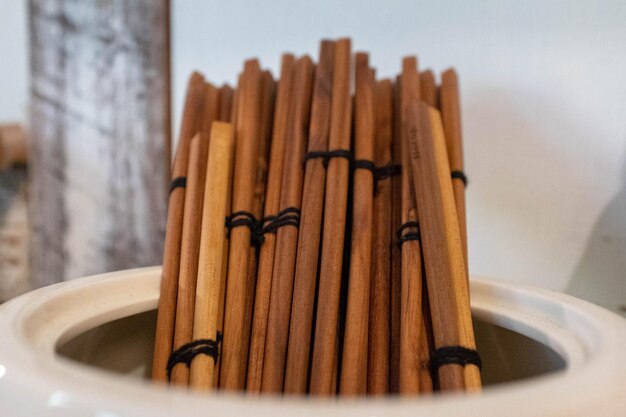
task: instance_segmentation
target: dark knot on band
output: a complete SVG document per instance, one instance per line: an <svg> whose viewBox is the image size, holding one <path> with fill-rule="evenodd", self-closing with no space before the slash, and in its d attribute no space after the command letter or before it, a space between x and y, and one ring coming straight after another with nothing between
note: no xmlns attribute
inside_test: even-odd
<svg viewBox="0 0 626 417"><path fill-rule="evenodd" d="M466 188L468 184L468 180L466 176L463 171L457 170L455 170L451 172L451 178L460 180L464 185Z"/></svg>
<svg viewBox="0 0 626 417"><path fill-rule="evenodd" d="M172 371L177 364L182 363L189 367L190 367L193 360L197 355L203 354L213 358L214 364L217 362L219 355L219 345L222 339L222 335L219 331L215 340L211 339L199 339L186 344L172 352L167 363L167 372L168 380L170 379Z"/></svg>
<svg viewBox="0 0 626 417"><path fill-rule="evenodd" d="M187 178L183 176L181 176L173 179L170 184L169 190L169 194L177 188L186 188Z"/></svg>
<svg viewBox="0 0 626 417"><path fill-rule="evenodd" d="M263 243L264 239L260 222L255 217L252 213L245 211L236 211L226 218L226 226L228 230L228 238L233 228L244 226L249 228L251 245L258 247Z"/></svg>
<svg viewBox="0 0 626 417"><path fill-rule="evenodd" d="M285 209L280 211L277 215L264 217L262 230L261 232L263 235L267 233L276 233L279 228L285 226L293 226L299 229L300 219L300 209L293 207L289 207Z"/></svg>
<svg viewBox="0 0 626 417"><path fill-rule="evenodd" d="M408 241L421 241L421 236L419 223L415 221L408 221L400 226L396 233L397 237L397 243L400 248L403 244Z"/></svg>
<svg viewBox="0 0 626 417"><path fill-rule="evenodd" d="M463 366L469 365L469 364L477 366L480 370L482 367L482 363L480 355L475 349L471 349L460 346L446 346L436 349L435 352L431 355L430 362L430 368L433 373L436 373L441 366L452 364L457 364Z"/></svg>
<svg viewBox="0 0 626 417"><path fill-rule="evenodd" d="M390 163L381 167L377 167L374 173L374 177L375 181L383 180L401 174L402 170L400 164Z"/></svg>

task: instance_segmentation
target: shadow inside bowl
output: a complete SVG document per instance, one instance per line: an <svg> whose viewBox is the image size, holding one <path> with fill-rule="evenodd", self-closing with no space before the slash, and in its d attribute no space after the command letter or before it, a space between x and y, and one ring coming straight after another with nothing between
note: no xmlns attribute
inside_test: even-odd
<svg viewBox="0 0 626 417"><path fill-rule="evenodd" d="M61 356L85 365L113 372L134 378L150 378L156 319L156 311L152 310L122 318L96 327L77 336L57 348L57 353ZM523 380L565 369L565 361L552 349L526 336L487 322L474 319L474 325L477 347L483 360L482 378L485 386Z"/></svg>

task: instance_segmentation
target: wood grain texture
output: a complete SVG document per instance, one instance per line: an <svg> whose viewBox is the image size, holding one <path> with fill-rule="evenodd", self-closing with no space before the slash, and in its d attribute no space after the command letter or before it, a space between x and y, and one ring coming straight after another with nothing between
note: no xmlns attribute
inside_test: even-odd
<svg viewBox="0 0 626 417"><path fill-rule="evenodd" d="M425 102L430 106L436 108L438 107L438 92L434 74L431 70L427 70L420 73L420 79L421 99Z"/></svg>
<svg viewBox="0 0 626 417"><path fill-rule="evenodd" d="M215 121L212 125L208 156L201 227L201 240L198 264L198 273L195 297L195 307L193 323L193 340L208 339L218 341L218 318L219 298L226 283L226 277L223 267L224 259L227 255L226 237L227 231L223 220L227 214L230 206L230 190L232 178L232 164L234 145L232 124ZM190 371L190 385L196 389L209 390L213 388L215 360L207 355L198 355L192 361Z"/></svg>
<svg viewBox="0 0 626 417"><path fill-rule="evenodd" d="M372 242L372 267L370 291L370 307L368 347L367 394L384 395L388 393L389 385L390 298L391 246L393 242L391 225L392 203L392 177L377 180L375 188L374 199L373 231ZM376 85L376 109L375 164L379 167L387 166L391 161L391 146L393 131L393 87L390 80L381 80Z"/></svg>
<svg viewBox="0 0 626 417"><path fill-rule="evenodd" d="M161 263L167 196L166 180L169 170L169 115L166 109L169 92L167 49L169 0L135 1L109 0L94 2L32 0L28 3L30 24L31 103L32 183L30 196L32 227L31 255L33 283L37 286L96 273Z"/></svg>
<svg viewBox="0 0 626 417"><path fill-rule="evenodd" d="M284 389L286 393L302 394L306 392L308 382L310 353L319 252L322 226L326 172L323 162L320 158L307 160L305 167L300 224L294 279L294 283L285 374ZM335 42L325 40L321 42L319 62L317 66L313 91L308 148L308 152L328 151L331 99L333 85L333 75Z"/></svg>
<svg viewBox="0 0 626 417"><path fill-rule="evenodd" d="M165 382L167 378L166 365L172 351L176 306L178 291L178 277L180 265L180 257L185 191L184 187L178 187L171 190L169 197L162 270L155 339L155 346L152 369L152 379L156 381ZM172 178L186 177L188 167L190 142L198 129L199 119L205 98L203 77L197 73L193 73L189 78L177 150L172 169Z"/></svg>
<svg viewBox="0 0 626 417"><path fill-rule="evenodd" d="M270 393L282 392L293 288L295 262L299 228L291 225L279 227L276 233L276 247L269 308L262 383L262 391ZM304 171L303 160L307 145L313 74L314 68L311 59L305 55L296 62L294 78L293 107L290 114L289 133L290 138L285 147L284 161L279 210L290 208L300 209Z"/></svg>
<svg viewBox="0 0 626 417"><path fill-rule="evenodd" d="M471 349L475 349L475 344L472 325L467 280L461 238L456 210L443 129L439 112L418 101L413 101L407 108L408 138L415 192L420 205L419 216L422 233L424 256L435 343L436 348L459 345ZM480 375L477 366L444 365L439 370L439 382L442 390L480 390Z"/></svg>
<svg viewBox="0 0 626 417"><path fill-rule="evenodd" d="M262 375L267 327L267 318L276 244L276 234L266 234L264 242L260 249L256 285L254 307L248 364L246 388L248 392L257 393L261 390ZM265 216L277 214L279 209L285 147L287 140L288 117L293 87L294 57L290 54L284 54L282 60L280 78L278 85L275 111L273 121L272 136L264 211Z"/></svg>
<svg viewBox="0 0 626 417"><path fill-rule="evenodd" d="M230 123L234 127L235 105L235 92L229 85L224 85L220 90L220 99L219 120ZM222 284L218 302L218 308L217 331L223 334L224 309L226 286ZM220 354L215 365L214 374L214 388L218 388L219 384L219 377L221 361L221 354ZM224 250L227 254L223 259L223 271L222 276L227 277L229 239L224 242ZM232 203L232 178L229 193L227 200Z"/></svg>
<svg viewBox="0 0 626 417"><path fill-rule="evenodd" d="M402 175L392 177L392 204L391 257L390 298L390 322L389 393L399 393L399 375L400 339L401 293L401 277L402 263L401 250L397 234L402 224ZM401 164L402 158L402 152L401 121L399 108L401 107L400 97L401 83L401 76L398 75L393 87L394 99L393 137L392 142L392 159L394 164Z"/></svg>
<svg viewBox="0 0 626 417"><path fill-rule="evenodd" d="M261 78L259 118L259 143L256 180L254 194L252 214L260 221L263 217L263 211L268 165L267 161L270 147L271 133L271 127L274 113L275 83L269 71L263 71ZM251 247L248 262L248 280L245 305L245 311L242 347L242 356L247 359L249 355L256 285L258 260L258 247ZM240 369L243 374L241 377L245 382L247 373L247 366Z"/></svg>
<svg viewBox="0 0 626 417"><path fill-rule="evenodd" d="M464 171L463 149L461 123L460 102L458 82L458 78L455 69L448 69L441 74L441 84L439 94L439 106L441 114L446 141L446 145L451 171ZM460 179L456 178L452 181L461 236L463 246L466 269L468 268L467 230L466 221L465 194L465 185Z"/></svg>
<svg viewBox="0 0 626 417"><path fill-rule="evenodd" d="M331 395L334 387L333 371L337 353L337 336L340 293L348 195L349 169L349 161L343 158L331 158L327 169L323 229L323 237L320 263L318 305L324 308L317 308L316 324L311 371L310 392L316 395ZM335 64L331 110L331 122L329 142L329 150L350 149L352 105L350 94L351 84L351 43L349 39L340 39L335 44Z"/></svg>
<svg viewBox="0 0 626 417"><path fill-rule="evenodd" d="M417 395L419 391L420 356L419 356L421 339L420 333L422 290L422 265L421 244L419 240L410 240L402 243L400 337L399 392L404 395ZM400 94L400 111L402 147L402 223L418 222L418 210L412 184L411 169L409 154L407 147L408 127L408 106L412 102L420 99L421 91L416 57L408 57L403 60L402 80ZM413 227L406 229L403 233L419 233L419 228Z"/></svg>
<svg viewBox="0 0 626 417"><path fill-rule="evenodd" d="M355 169L353 182L352 229L350 248L350 264L344 339L340 386L340 394L345 395L364 395L367 390L367 368L370 283L372 263L372 246L374 186L373 172L367 169ZM376 126L375 99L375 79L373 71L369 67L368 54L357 52L355 60L355 134L354 155L356 160L374 161L375 147L374 139Z"/></svg>
<svg viewBox="0 0 626 417"><path fill-rule="evenodd" d="M200 236L206 172L206 166L210 137L210 125L216 120L219 109L219 90L207 83L204 88L204 102L202 112L199 119L198 132L191 141L185 193L180 263L173 349L177 349L192 341L198 267L198 261L200 246ZM171 375L171 383L178 385L187 385L189 377L189 368L184 364L178 364L173 369Z"/></svg>
<svg viewBox="0 0 626 417"><path fill-rule="evenodd" d="M236 227L230 231L230 242L223 331L222 359L220 371L220 387L227 390L240 390L244 388L247 359L247 349L243 346L245 335L246 297L248 293L249 280L248 273L251 239L248 227ZM254 208L254 191L256 186L259 142L259 118L261 75L258 61L250 60L245 63L243 76L240 80L236 100L237 104L235 129L236 139L231 213L242 211L251 212Z"/></svg>

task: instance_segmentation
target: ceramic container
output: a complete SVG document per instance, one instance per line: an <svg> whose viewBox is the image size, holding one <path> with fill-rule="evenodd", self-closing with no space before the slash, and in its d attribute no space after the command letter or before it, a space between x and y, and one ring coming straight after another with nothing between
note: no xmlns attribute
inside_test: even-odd
<svg viewBox="0 0 626 417"><path fill-rule="evenodd" d="M36 290L0 306L0 416L54 416L137 417L214 415L231 417L242 416L428 416L432 417L453 416L507 417L524 416L626 416L626 320L597 306L559 293L483 278L473 278L471 284L472 306L478 345L484 361L483 378L488 385L479 395L449 394L417 398L313 399L302 397L252 396L232 393L203 394L152 384L145 377L149 373L160 272L160 268L144 268L89 277Z"/></svg>

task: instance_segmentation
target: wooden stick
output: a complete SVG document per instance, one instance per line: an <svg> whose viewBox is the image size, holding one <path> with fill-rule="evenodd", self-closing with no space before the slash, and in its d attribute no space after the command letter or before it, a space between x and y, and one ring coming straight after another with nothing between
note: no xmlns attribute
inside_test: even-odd
<svg viewBox="0 0 626 417"><path fill-rule="evenodd" d="M158 309L152 372L152 380L163 382L167 381L167 363L172 351L177 296L178 290L178 276L180 264L180 254L185 193L184 187L176 187L171 190L169 197L161 281L160 295ZM191 139L196 132L204 98L204 78L198 73L194 72L189 79L182 120L178 146L172 169L172 179L186 176L189 158L189 151Z"/></svg>
<svg viewBox="0 0 626 417"><path fill-rule="evenodd" d="M459 273L452 274L456 279L456 293L459 299L459 312L461 328L462 341L462 345L470 349L476 349L470 305L469 290L469 282L467 266L464 263L465 269L465 276ZM430 121L437 148L438 161L445 159L445 137L441 115L438 111L430 108ZM465 386L466 390L471 392L478 391L482 389L481 377L479 368L474 365L469 365L464 367L464 372ZM450 218L450 224L454 225L456 219L458 225L458 217L454 217L454 211L449 209L451 200L449 190L444 183L446 168L451 169L448 164L447 168L442 161L439 173L441 179L442 189L447 197L446 201L448 205L446 213L448 213ZM458 247L455 247L455 254L454 259L458 258ZM451 236L458 236L454 230ZM461 246L463 242L462 235L459 230L461 238ZM451 229L455 230L452 225Z"/></svg>
<svg viewBox="0 0 626 417"><path fill-rule="evenodd" d="M219 298L226 281L223 266L223 258L227 255L225 242L227 231L223 220L227 214L230 206L229 198L232 175L232 159L234 144L232 127L229 123L215 122L212 125L208 156L201 230L201 238L194 318L193 323L193 340L206 339L213 339L217 345L218 339L218 332L217 327ZM205 355L198 355L192 360L190 374L190 385L201 390L209 390L213 388L214 370L215 359Z"/></svg>
<svg viewBox="0 0 626 417"><path fill-rule="evenodd" d="M246 388L248 392L258 393L261 389L262 374L267 326L267 316L269 308L269 301L276 240L276 234L266 234L264 242L260 249L254 306L254 313L248 364ZM280 81L279 81L273 125L270 160L264 211L266 216L278 214L279 208L282 176L284 160L284 153L287 137L288 116L291 100L293 80L294 58L292 54L285 54L282 59Z"/></svg>
<svg viewBox="0 0 626 417"><path fill-rule="evenodd" d="M421 394L429 394L433 392L434 388L430 366L430 353L435 349L434 344L431 318L430 305L428 299L428 295L427 284L425 274L422 274L422 316L420 322L420 345L419 358L420 362L419 377L419 388Z"/></svg>
<svg viewBox="0 0 626 417"><path fill-rule="evenodd" d="M390 258L392 241L391 228L391 221L392 207L391 196L392 188L391 177L377 180L374 197L374 212L372 246L372 270L370 292L370 309L368 347L368 364L367 393L375 395L385 395L389 389L389 348L390 326L390 284L391 262ZM378 81L376 88L376 127L375 160L376 166L381 167L387 166L391 161L391 151L393 112L393 87L390 80Z"/></svg>
<svg viewBox="0 0 626 417"><path fill-rule="evenodd" d="M401 301L401 280L402 262L401 251L397 236L397 232L402 224L402 176L393 176L392 181L392 222L391 239L392 243L391 250L390 305L390 335L389 382L389 393L399 393L399 375L400 341ZM400 114L401 102L400 104L401 76L397 76L394 88L394 106L392 152L392 159L394 164L401 164L402 158L401 121Z"/></svg>
<svg viewBox="0 0 626 417"><path fill-rule="evenodd" d="M412 101L407 107L408 140L416 198L420 203L419 217L422 234L426 271L436 347L453 346L461 346L471 349L475 349L469 301L468 287L461 239L452 186L449 175L450 171L442 126L439 112L418 101ZM473 365L462 366L450 363L439 368L439 382L442 390L480 390L480 375L477 367Z"/></svg>
<svg viewBox="0 0 626 417"><path fill-rule="evenodd" d="M268 164L267 161L270 145L271 133L271 127L273 118L275 86L274 81L269 71L264 71L262 75L260 100L261 101L259 127L260 127L260 137L258 154L257 175L252 213L257 220L261 221L263 215L263 208ZM248 271L248 281L246 299L246 309L244 333L244 341L242 342L243 356L248 359L250 343L257 276L258 258L257 260L258 247L250 247ZM241 371L247 373L247 369L242 366ZM246 373L241 377L246 380Z"/></svg>
<svg viewBox="0 0 626 417"><path fill-rule="evenodd" d="M262 392L280 393L283 387L284 373L293 287L293 282L298 236L298 228L291 225L287 225L276 230L276 247L269 308L262 382ZM303 176L303 163L309 125L313 69L313 64L310 58L306 56L297 60L294 77L293 109L290 115L289 140L286 145L280 200L280 211L291 208L300 209L301 203Z"/></svg>
<svg viewBox="0 0 626 417"><path fill-rule="evenodd" d="M420 73L421 98L430 106L436 108L438 107L438 97L437 88L434 75L431 70L427 70Z"/></svg>
<svg viewBox="0 0 626 417"><path fill-rule="evenodd" d="M323 240L321 252L320 271L317 314L311 373L310 390L312 394L323 395L330 395L333 385L333 364L335 360L340 291L348 193L349 161L343 158L331 158L327 169L323 230ZM331 111L331 124L329 142L329 150L350 150L351 114L351 100L350 96L351 78L351 57L350 52L351 44L349 39L342 39L337 41L335 48L335 65Z"/></svg>
<svg viewBox="0 0 626 417"><path fill-rule="evenodd" d="M218 120L225 122L231 122L231 115L233 106L234 96L233 88L226 84L220 88L220 104L219 115Z"/></svg>
<svg viewBox="0 0 626 417"><path fill-rule="evenodd" d="M230 232L229 262L225 305L222 359L220 374L220 386L227 390L240 390L244 388L247 358L243 355L245 351L243 345L245 338L246 295L248 290L248 259L250 254L251 232L248 227L234 227ZM237 93L236 137L232 202L231 212L251 212L253 208L254 189L256 184L259 143L259 102L261 73L257 60L250 60L245 63L244 74L240 82L241 91Z"/></svg>
<svg viewBox="0 0 626 417"><path fill-rule="evenodd" d="M430 312L425 278L423 275L422 280L422 317L420 321L420 349L419 356L420 360L419 381L420 393L429 393L433 391L433 382L429 366L430 356L430 352L434 350L434 346L432 340L432 326L430 320ZM421 91L422 99L431 107L437 108L439 102L438 97L438 93L434 75L431 69L420 73Z"/></svg>
<svg viewBox="0 0 626 417"><path fill-rule="evenodd" d="M192 341L194 309L200 239L200 230L198 226L201 221L204 192L204 184L206 173L206 163L210 136L209 129L210 124L217 117L218 105L218 90L208 83L205 88L205 97L203 110L199 128L200 133L192 139L186 187L181 250L181 256L174 339L174 348L178 349L182 346ZM185 364L177 364L173 369L171 375L171 382L177 385L188 385L189 369Z"/></svg>
<svg viewBox="0 0 626 417"><path fill-rule="evenodd" d="M236 103L235 93L230 86L225 85L221 88L220 95L220 101L219 120L230 123L234 133L234 126ZM224 310L226 286L226 281L228 262L228 256L229 240L227 239L223 242L226 255L222 259L222 266L223 270L222 275L224 281L220 288L220 292L218 302L218 308L217 331L223 335ZM221 355L219 355L214 368L214 376L213 387L217 390L219 383L219 376L221 364ZM232 193L232 171L231 173L231 186L228 190L228 199L230 208ZM234 152L234 143L233 145L233 154Z"/></svg>
<svg viewBox="0 0 626 417"><path fill-rule="evenodd" d="M321 159L317 158L306 161L302 200L302 204L294 281L293 296L287 353L284 389L285 393L304 394L307 388L309 359L317 277L317 268L324 202L324 194L326 178L326 170ZM321 42L319 62L316 71L312 104L308 148L308 152L323 152L328 150L328 143L330 120L331 95L333 82L333 73L335 44L331 41L326 40Z"/></svg>
<svg viewBox="0 0 626 417"><path fill-rule="evenodd" d="M422 316L420 320L419 369L419 389L422 394L432 393L433 389L433 383L432 376L430 372L430 352L434 350L431 320L430 317L430 306L428 302L428 290L425 279L422 279ZM439 101L437 93L437 86L435 83L435 77L430 69L420 74L421 94L422 98L428 105L437 108Z"/></svg>
<svg viewBox="0 0 626 417"><path fill-rule="evenodd" d="M448 69L441 74L441 85L439 95L440 109L446 140L448 158L452 172L457 171L463 172L464 167L459 92L457 75L455 69ZM456 178L452 181L461 236L463 247L466 272L468 268L467 235L465 199L465 184L461 179Z"/></svg>
<svg viewBox="0 0 626 417"><path fill-rule="evenodd" d="M421 339L420 332L422 289L422 265L420 240L403 241L402 246L401 309L399 390L401 394L416 395L419 391L420 360L419 356ZM403 224L418 221L417 208L412 186L410 161L406 143L407 131L407 105L411 102L420 98L420 82L417 67L417 61L415 57L407 57L403 61L400 116L402 132L402 199L402 218ZM405 229L401 234L414 233L419 233L419 228L414 226Z"/></svg>
<svg viewBox="0 0 626 417"><path fill-rule="evenodd" d="M373 171L366 169L360 169L354 171L353 196L352 234L348 291L343 355L341 373L340 392L345 395L365 395L367 388L368 329L370 285L372 262L373 197L374 185ZM356 53L355 128L355 160L374 161L374 153L375 117L375 84L373 71L369 69L368 55L364 53Z"/></svg>

